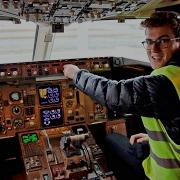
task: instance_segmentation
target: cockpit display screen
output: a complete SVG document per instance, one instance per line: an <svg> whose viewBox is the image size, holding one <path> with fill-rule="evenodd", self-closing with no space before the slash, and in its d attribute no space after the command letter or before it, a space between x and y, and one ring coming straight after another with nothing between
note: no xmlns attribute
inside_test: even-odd
<svg viewBox="0 0 180 180"><path fill-rule="evenodd" d="M38 92L39 96L40 105L48 105L60 103L61 99L60 101L60 86L58 85L51 85L47 86L42 86L38 88Z"/></svg>
<svg viewBox="0 0 180 180"><path fill-rule="evenodd" d="M64 124L63 123L63 118L62 109L59 107L53 107L49 108L44 108L40 110L41 120L41 124L43 128L56 126Z"/></svg>
<svg viewBox="0 0 180 180"><path fill-rule="evenodd" d="M26 133L28 134L24 134L20 137L22 138L22 142L25 144L32 143L30 142L34 143L38 141L39 139L37 134L35 133Z"/></svg>

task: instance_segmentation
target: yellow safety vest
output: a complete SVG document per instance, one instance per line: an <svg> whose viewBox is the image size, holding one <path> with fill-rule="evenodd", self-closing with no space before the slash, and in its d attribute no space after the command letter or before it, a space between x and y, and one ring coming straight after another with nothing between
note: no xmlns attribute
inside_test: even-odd
<svg viewBox="0 0 180 180"><path fill-rule="evenodd" d="M176 144L169 136L165 128L159 119L146 117L142 117L142 119L144 126L145 127L149 137L150 151L150 155L143 161L143 165L145 172L146 176L152 180L180 180L180 145ZM152 72L152 75L158 75L162 74L166 76L173 84L175 88L180 100L180 67L174 66L175 65L171 65L157 69Z"/></svg>

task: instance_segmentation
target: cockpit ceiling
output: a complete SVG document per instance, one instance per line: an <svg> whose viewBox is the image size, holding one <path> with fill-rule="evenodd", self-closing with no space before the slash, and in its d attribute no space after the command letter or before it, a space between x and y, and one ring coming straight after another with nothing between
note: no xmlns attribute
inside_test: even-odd
<svg viewBox="0 0 180 180"><path fill-rule="evenodd" d="M167 3L169 6L175 4L180 4L179 0L0 0L0 19L2 20L4 16L10 18L14 18L14 23L19 23L18 19L24 19L27 21L31 21L39 23L56 24L62 24L67 25L74 22L79 22L99 20L107 19L113 17L127 16L136 18L140 15L144 16L143 12L143 7L147 7L145 9L150 6L150 10L147 8L147 12L154 10L157 7L166 6Z"/></svg>
<svg viewBox="0 0 180 180"><path fill-rule="evenodd" d="M131 12L129 12L129 15L136 17L148 17L153 11L158 10L163 11L161 10L168 11L174 11L178 13L180 13L180 1L178 0L151 0L151 1L135 11Z"/></svg>

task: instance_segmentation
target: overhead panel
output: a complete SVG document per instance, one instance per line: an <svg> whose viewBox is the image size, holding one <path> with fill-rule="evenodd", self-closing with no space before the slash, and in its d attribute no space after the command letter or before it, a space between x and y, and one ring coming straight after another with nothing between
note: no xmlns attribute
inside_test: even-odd
<svg viewBox="0 0 180 180"><path fill-rule="evenodd" d="M151 0L93 0L0 0L0 15L5 16L12 17L20 19L24 19L27 21L31 21L39 23L62 24L67 25L74 22L78 22L80 23L86 21L100 20L106 18L112 17L116 17L119 12L125 12L134 11L138 9L142 6L149 2Z"/></svg>

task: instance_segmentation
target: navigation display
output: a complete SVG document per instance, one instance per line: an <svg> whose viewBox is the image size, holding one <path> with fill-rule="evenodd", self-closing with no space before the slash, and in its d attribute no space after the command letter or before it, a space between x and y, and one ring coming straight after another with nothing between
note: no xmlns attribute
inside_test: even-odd
<svg viewBox="0 0 180 180"><path fill-rule="evenodd" d="M41 126L44 127L51 127L61 125L63 124L63 120L62 109L59 107L54 107L50 108L44 108L40 110L41 118Z"/></svg>

